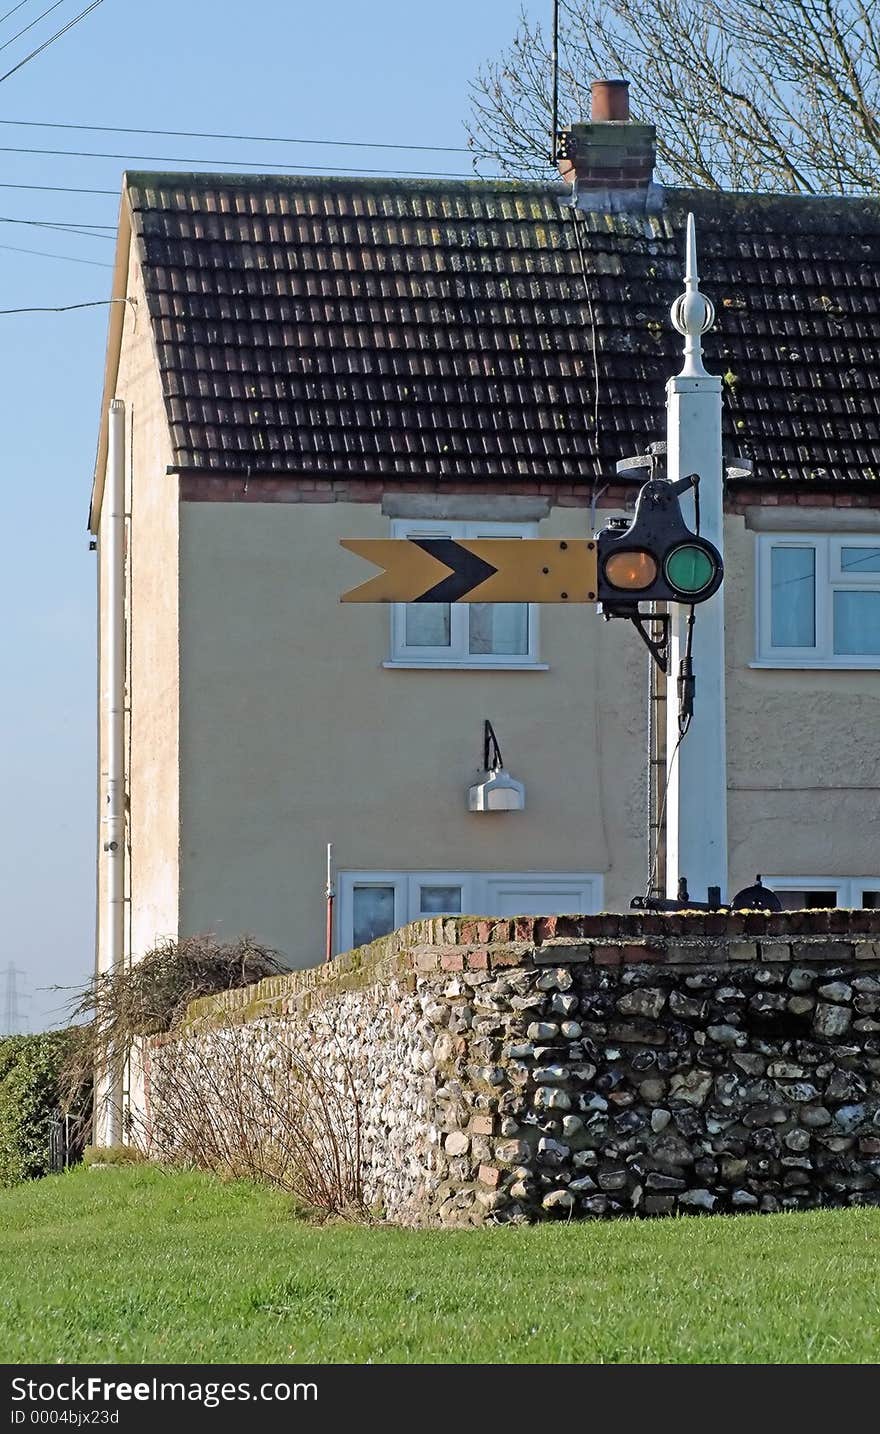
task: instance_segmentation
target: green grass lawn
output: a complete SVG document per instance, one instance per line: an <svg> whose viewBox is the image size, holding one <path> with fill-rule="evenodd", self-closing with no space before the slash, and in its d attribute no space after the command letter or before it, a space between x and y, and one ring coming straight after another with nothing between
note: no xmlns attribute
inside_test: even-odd
<svg viewBox="0 0 880 1434"><path fill-rule="evenodd" d="M0 1349L6 1362L358 1363L477 1362L875 1362L880 1350L880 1295L876 1272L880 1210L853 1210L759 1217L666 1219L447 1232L309 1224L297 1220L284 1196L246 1184L222 1184L204 1175L131 1167L73 1172L0 1192Z"/></svg>

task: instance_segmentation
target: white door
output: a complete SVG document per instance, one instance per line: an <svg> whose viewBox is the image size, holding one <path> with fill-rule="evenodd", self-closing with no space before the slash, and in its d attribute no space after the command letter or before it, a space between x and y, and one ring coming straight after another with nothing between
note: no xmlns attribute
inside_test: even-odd
<svg viewBox="0 0 880 1434"><path fill-rule="evenodd" d="M589 914L601 908L601 881L596 877L556 877L537 875L499 876L489 877L486 882L487 914L500 916L532 916L570 914Z"/></svg>

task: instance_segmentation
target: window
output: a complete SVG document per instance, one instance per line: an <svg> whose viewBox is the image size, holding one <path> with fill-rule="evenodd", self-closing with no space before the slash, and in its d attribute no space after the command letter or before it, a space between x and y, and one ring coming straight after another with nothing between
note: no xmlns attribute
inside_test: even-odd
<svg viewBox="0 0 880 1434"><path fill-rule="evenodd" d="M851 878L829 877L776 877L764 876L763 883L778 895L785 910L836 907L862 909L877 909L880 904L880 877L859 877Z"/></svg>
<svg viewBox="0 0 880 1434"><path fill-rule="evenodd" d="M352 945L357 946L366 944L394 928L395 906L395 886L364 882L354 887L352 894Z"/></svg>
<svg viewBox="0 0 880 1434"><path fill-rule="evenodd" d="M448 604L393 604L391 612L391 657L386 666L427 667L538 668L538 607L527 604ZM476 538L509 537L520 538L535 537L537 525L490 522L452 522L406 519L392 522L393 538L419 537Z"/></svg>
<svg viewBox="0 0 880 1434"><path fill-rule="evenodd" d="M420 915L461 913L462 905L462 885L422 885L420 889L420 901L419 905Z"/></svg>
<svg viewBox="0 0 880 1434"><path fill-rule="evenodd" d="M758 664L780 667L880 667L880 537L849 533L840 535L764 534L758 536Z"/></svg>
<svg viewBox="0 0 880 1434"><path fill-rule="evenodd" d="M602 909L602 877L589 874L537 873L410 872L342 871L338 873L337 950L346 950L366 943L422 916L473 914L493 916L544 915L593 912Z"/></svg>

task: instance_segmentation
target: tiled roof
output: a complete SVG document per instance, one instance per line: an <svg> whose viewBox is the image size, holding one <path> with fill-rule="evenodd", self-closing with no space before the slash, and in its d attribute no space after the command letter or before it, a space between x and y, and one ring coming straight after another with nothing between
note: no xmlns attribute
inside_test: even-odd
<svg viewBox="0 0 880 1434"><path fill-rule="evenodd" d="M613 464L664 434L664 380L680 367L681 340L668 321L669 304L682 290L685 214L695 211L702 288L716 303L717 325L704 341L707 368L723 375L727 453L751 456L757 482L880 483L880 201L752 196L669 190L658 214L571 213L564 186L509 183L129 174L127 181L177 462L182 469L486 480L593 481L613 474Z"/></svg>

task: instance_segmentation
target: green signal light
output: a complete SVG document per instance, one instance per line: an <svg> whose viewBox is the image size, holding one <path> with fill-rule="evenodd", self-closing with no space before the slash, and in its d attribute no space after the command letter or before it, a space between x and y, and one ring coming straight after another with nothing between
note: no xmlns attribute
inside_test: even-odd
<svg viewBox="0 0 880 1434"><path fill-rule="evenodd" d="M703 548L694 544L682 544L674 549L667 557L664 565L665 573L669 585L677 591L689 594L698 594L711 584L716 574L716 565L709 553Z"/></svg>

